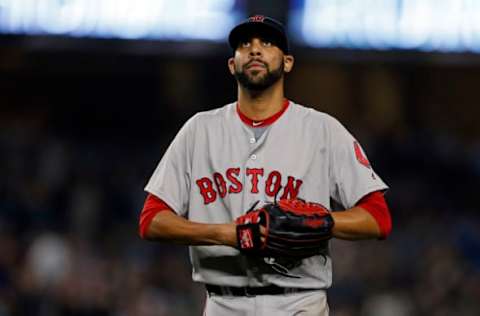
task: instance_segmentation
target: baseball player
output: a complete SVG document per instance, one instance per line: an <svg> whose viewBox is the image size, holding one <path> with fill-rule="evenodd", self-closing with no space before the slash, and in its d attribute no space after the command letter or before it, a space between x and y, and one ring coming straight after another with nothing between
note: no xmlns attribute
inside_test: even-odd
<svg viewBox="0 0 480 316"><path fill-rule="evenodd" d="M207 298L204 314L209 316L232 315L328 315L326 291L332 284L332 265L328 243L329 238L357 239L383 239L391 232L391 219L383 194L388 187L373 170L361 146L349 132L333 117L296 103L284 97L284 76L292 71L294 64L283 25L274 19L263 16L253 16L230 30L229 42L234 54L228 61L228 68L238 84L238 101L217 109L197 114L187 121L168 148L145 188L148 193L140 218L139 233L145 239L189 245L193 281L205 283ZM331 212L330 198L344 206L344 211Z"/></svg>

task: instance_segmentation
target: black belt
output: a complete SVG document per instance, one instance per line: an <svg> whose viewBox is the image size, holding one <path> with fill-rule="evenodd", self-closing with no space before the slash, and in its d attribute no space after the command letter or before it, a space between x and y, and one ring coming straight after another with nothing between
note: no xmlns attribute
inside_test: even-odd
<svg viewBox="0 0 480 316"><path fill-rule="evenodd" d="M269 295L273 295L294 293L308 291L315 291L319 289L305 288L288 288L272 285L264 287L237 287L221 286L206 284L206 289L209 295L232 296L246 296Z"/></svg>

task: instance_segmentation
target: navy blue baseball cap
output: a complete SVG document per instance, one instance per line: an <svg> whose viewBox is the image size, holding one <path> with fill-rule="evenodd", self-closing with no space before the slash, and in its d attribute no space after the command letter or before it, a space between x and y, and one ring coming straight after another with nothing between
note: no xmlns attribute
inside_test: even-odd
<svg viewBox="0 0 480 316"><path fill-rule="evenodd" d="M251 38L251 36L255 35L263 37L271 42L282 50L285 54L289 54L289 46L288 41L283 24L272 18L261 15L256 15L250 17L233 28L230 33L228 40L231 47L235 52L240 42Z"/></svg>

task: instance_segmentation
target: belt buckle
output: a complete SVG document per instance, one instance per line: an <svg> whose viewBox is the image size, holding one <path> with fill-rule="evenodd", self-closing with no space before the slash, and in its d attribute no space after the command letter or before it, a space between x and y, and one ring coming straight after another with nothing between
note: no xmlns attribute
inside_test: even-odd
<svg viewBox="0 0 480 316"><path fill-rule="evenodd" d="M246 297L255 297L256 295L257 294L253 294L249 293L249 287L244 287L243 290L244 288L244 293Z"/></svg>
<svg viewBox="0 0 480 316"><path fill-rule="evenodd" d="M221 294L225 296L231 296L233 295L232 290L230 287L226 286L222 286L220 287L221 291Z"/></svg>
<svg viewBox="0 0 480 316"><path fill-rule="evenodd" d="M293 294L298 292L300 291L296 288L292 288L288 287L290 288L284 288L284 294Z"/></svg>

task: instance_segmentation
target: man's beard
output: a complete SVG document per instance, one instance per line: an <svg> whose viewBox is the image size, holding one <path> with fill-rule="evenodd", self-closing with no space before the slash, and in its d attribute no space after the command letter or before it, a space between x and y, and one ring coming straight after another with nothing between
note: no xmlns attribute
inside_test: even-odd
<svg viewBox="0 0 480 316"><path fill-rule="evenodd" d="M271 71L270 70L267 65L265 65L266 69L266 74L262 75L253 76L251 75L247 75L245 71L240 71L236 70L234 75L237 80L242 86L248 90L253 91L262 91L268 88L278 81L283 75L283 70L282 65L275 69Z"/></svg>

